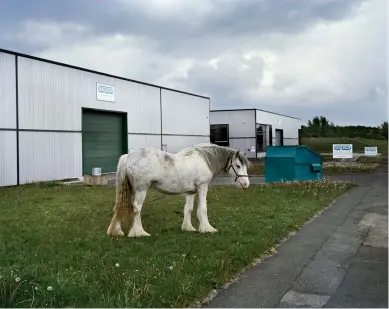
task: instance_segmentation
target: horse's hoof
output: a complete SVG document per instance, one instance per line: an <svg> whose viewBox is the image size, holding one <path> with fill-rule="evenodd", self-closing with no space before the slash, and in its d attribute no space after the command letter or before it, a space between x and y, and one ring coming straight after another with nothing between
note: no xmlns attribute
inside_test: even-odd
<svg viewBox="0 0 389 309"><path fill-rule="evenodd" d="M124 236L124 233L121 231L117 232L107 231L107 235L111 237L120 237Z"/></svg>
<svg viewBox="0 0 389 309"><path fill-rule="evenodd" d="M193 226L189 226L183 225L181 229L183 230L181 231L195 232L196 230Z"/></svg>
<svg viewBox="0 0 389 309"><path fill-rule="evenodd" d="M134 238L137 237L147 237L151 236L150 234L143 230L139 231L133 230L133 229L129 231L128 237Z"/></svg>
<svg viewBox="0 0 389 309"><path fill-rule="evenodd" d="M211 226L207 227L200 227L199 230L200 233L216 233L217 231L217 229L216 229Z"/></svg>

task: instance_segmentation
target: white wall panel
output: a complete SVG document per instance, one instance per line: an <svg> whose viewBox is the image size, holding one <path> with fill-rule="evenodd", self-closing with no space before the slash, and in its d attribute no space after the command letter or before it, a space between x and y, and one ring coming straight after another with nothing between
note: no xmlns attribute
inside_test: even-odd
<svg viewBox="0 0 389 309"><path fill-rule="evenodd" d="M162 89L162 130L164 134L171 134L204 135L210 136L209 115L209 99L193 96L171 91Z"/></svg>
<svg viewBox="0 0 389 309"><path fill-rule="evenodd" d="M0 131L0 186L6 186L17 185L17 158L16 135L16 131Z"/></svg>
<svg viewBox="0 0 389 309"><path fill-rule="evenodd" d="M161 149L161 136L159 135L141 135L129 134L128 137L128 148L138 149L142 147L153 147L159 149Z"/></svg>
<svg viewBox="0 0 389 309"><path fill-rule="evenodd" d="M41 181L58 180L82 176L82 137L81 133L64 133L42 132L20 132L19 141L19 147L20 157L19 161L20 167L20 184L30 182Z"/></svg>
<svg viewBox="0 0 389 309"><path fill-rule="evenodd" d="M0 128L9 128L16 129L16 84L15 61L15 56L10 54L2 53L0 51Z"/></svg>
<svg viewBox="0 0 389 309"><path fill-rule="evenodd" d="M298 139L298 129L300 129L302 124L301 120L294 118L279 115L263 111L257 110L256 119L257 123L262 124L267 124L272 125L273 131L273 139L275 139L275 129L282 129L283 133L284 139L292 138L294 139Z"/></svg>
<svg viewBox="0 0 389 309"><path fill-rule="evenodd" d="M255 138L242 138L238 139L229 139L230 147L238 149L242 151L246 151L246 156L249 158L254 158L256 157L255 152L250 152L251 148L251 147L256 145L255 140Z"/></svg>
<svg viewBox="0 0 389 309"><path fill-rule="evenodd" d="M203 143L207 143L211 142L209 137L189 136L177 136L163 135L163 144L167 144L167 151L170 152L176 153L185 148L192 147L198 144Z"/></svg>
<svg viewBox="0 0 389 309"><path fill-rule="evenodd" d="M210 124L229 124L229 137L255 137L255 110L236 110L234 111L212 111L210 114Z"/></svg>
<svg viewBox="0 0 389 309"><path fill-rule="evenodd" d="M128 112L128 131L139 133L160 133L161 129L160 114L160 89L158 88L109 77L40 61L19 57L18 61L19 93L19 108L20 128L25 129L70 130L81 130L81 107L118 111ZM96 96L96 83L101 83L115 86L115 102L97 101Z"/></svg>

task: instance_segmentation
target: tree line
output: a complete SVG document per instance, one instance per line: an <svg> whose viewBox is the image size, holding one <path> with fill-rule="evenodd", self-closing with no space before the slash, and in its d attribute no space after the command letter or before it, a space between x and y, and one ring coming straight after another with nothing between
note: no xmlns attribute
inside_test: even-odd
<svg viewBox="0 0 389 309"><path fill-rule="evenodd" d="M355 137L371 139L388 139L388 121L383 122L380 126L374 127L356 125L358 126L343 126L335 125L331 122L324 116L317 116L308 121L307 125L302 125L301 130L301 137L346 137L351 138Z"/></svg>

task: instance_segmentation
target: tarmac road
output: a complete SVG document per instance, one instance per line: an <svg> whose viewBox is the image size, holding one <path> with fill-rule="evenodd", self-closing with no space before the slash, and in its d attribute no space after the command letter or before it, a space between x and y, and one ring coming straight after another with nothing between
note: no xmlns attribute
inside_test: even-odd
<svg viewBox="0 0 389 309"><path fill-rule="evenodd" d="M249 308L254 307L310 307L321 307L388 308L388 187L387 166L383 166L375 174L347 175L327 177L336 180L354 180L359 186L350 190L347 194L341 197L330 207L311 222L307 224L287 241L279 246L276 254L246 271L243 277L226 289L219 292L204 308L227 307ZM263 178L252 178L252 183L263 183ZM225 183L226 179L215 178L215 183Z"/></svg>

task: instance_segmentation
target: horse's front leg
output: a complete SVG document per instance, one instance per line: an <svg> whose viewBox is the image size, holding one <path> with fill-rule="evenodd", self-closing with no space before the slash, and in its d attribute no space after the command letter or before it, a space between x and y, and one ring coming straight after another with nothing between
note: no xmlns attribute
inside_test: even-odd
<svg viewBox="0 0 389 309"><path fill-rule="evenodd" d="M193 210L194 200L195 195L193 194L186 194L186 201L184 209L184 217L182 225L182 230L187 231L196 231L191 222L191 215Z"/></svg>
<svg viewBox="0 0 389 309"><path fill-rule="evenodd" d="M203 185L198 188L198 202L197 215L200 223L199 226L199 232L204 233L212 233L217 232L217 229L213 228L210 224L208 220L207 211L207 204L206 199L208 190L208 186L207 185Z"/></svg>

